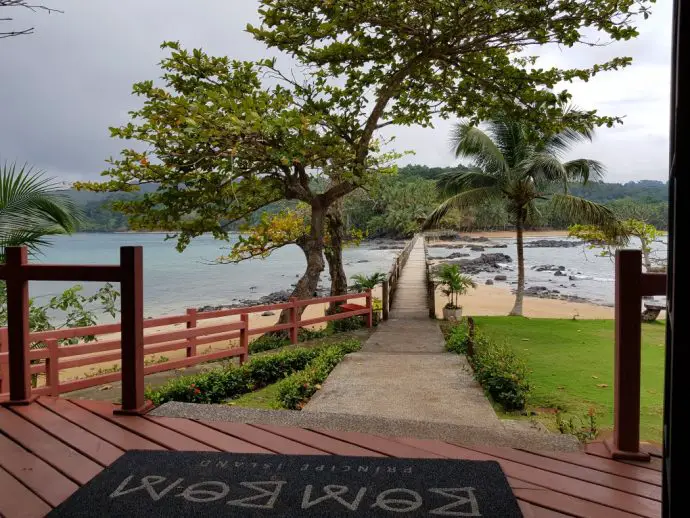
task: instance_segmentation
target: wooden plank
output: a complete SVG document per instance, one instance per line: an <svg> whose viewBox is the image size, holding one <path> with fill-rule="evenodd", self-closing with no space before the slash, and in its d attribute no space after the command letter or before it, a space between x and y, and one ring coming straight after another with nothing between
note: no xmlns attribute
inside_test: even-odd
<svg viewBox="0 0 690 518"><path fill-rule="evenodd" d="M271 451L208 427L200 423L187 419L151 416L146 418L155 423L175 431L208 445L223 451L235 453L258 453L273 454Z"/></svg>
<svg viewBox="0 0 690 518"><path fill-rule="evenodd" d="M318 432L334 438L364 447L377 452L383 455L402 458L441 458L442 456L425 450L416 448L412 446L387 438L356 432L345 432L321 429Z"/></svg>
<svg viewBox="0 0 690 518"><path fill-rule="evenodd" d="M142 436L171 450L188 451L218 451L218 450L200 442L196 441L178 433L138 416L117 416L112 414L112 405L99 402L84 400L75 400L74 403L96 414L117 425Z"/></svg>
<svg viewBox="0 0 690 518"><path fill-rule="evenodd" d="M661 504L653 500L615 490L521 464L464 448L456 445L421 439L397 439L400 441L422 449L426 449L438 454L455 458L465 458L473 460L497 460L507 476L527 481L562 494L571 496L578 500L587 501L592 505L605 506L609 508L610 516L617 516L612 513L616 510L626 513L631 513L650 518L658 518L661 514ZM550 505L543 505L545 507L573 514L569 508ZM543 506L542 502L527 500Z"/></svg>
<svg viewBox="0 0 690 518"><path fill-rule="evenodd" d="M661 487L625 478L556 460L509 448L474 446L466 446L466 448L541 469L610 488L656 500L661 502Z"/></svg>
<svg viewBox="0 0 690 518"><path fill-rule="evenodd" d="M123 450L164 450L165 448L136 434L129 431L78 406L67 400L56 398L41 397L38 401L39 404L75 424L87 430Z"/></svg>
<svg viewBox="0 0 690 518"><path fill-rule="evenodd" d="M68 421L39 405L34 404L27 406L14 407L13 411L51 435L70 445L99 464L105 467L109 465L121 456L125 452L118 448L76 425Z"/></svg>
<svg viewBox="0 0 690 518"><path fill-rule="evenodd" d="M44 431L7 409L0 407L0 428L5 434L42 459L71 479L80 484L84 484L100 473L102 467L77 451L56 439Z"/></svg>
<svg viewBox="0 0 690 518"><path fill-rule="evenodd" d="M662 447L654 444L648 443L640 443L640 450L649 454L653 457L663 458L663 452Z"/></svg>
<svg viewBox="0 0 690 518"><path fill-rule="evenodd" d="M622 511L552 491L548 490L522 489L515 489L514 493L518 501L525 501L559 513L581 518L636 518L638 515Z"/></svg>
<svg viewBox="0 0 690 518"><path fill-rule="evenodd" d="M567 518L572 515L567 515L559 512L541 507L522 500L518 500L519 506L523 514L524 518Z"/></svg>
<svg viewBox="0 0 690 518"><path fill-rule="evenodd" d="M662 463L661 459L655 457L651 457L650 461L636 461L618 460L618 462L647 469L653 471L660 472L662 469ZM599 442L589 443L584 447L587 454L610 459L611 457L609 450L603 443Z"/></svg>
<svg viewBox="0 0 690 518"><path fill-rule="evenodd" d="M51 508L27 488L0 467L0 516L5 516L9 518L39 518L44 516L50 512Z"/></svg>
<svg viewBox="0 0 690 518"><path fill-rule="evenodd" d="M375 451L361 447L357 445L346 442L312 431L300 428L276 426L272 425L256 424L254 426L274 434L282 436L309 446L314 447L332 454L347 456L380 457L383 455Z"/></svg>
<svg viewBox="0 0 690 518"><path fill-rule="evenodd" d="M659 486L663 485L662 484L661 474L652 470L637 467L626 464L607 458L581 453L577 453L550 451L529 451L529 453L558 460L562 460L566 462L628 478Z"/></svg>
<svg viewBox="0 0 690 518"><path fill-rule="evenodd" d="M220 431L256 445L276 453L292 455L326 455L326 452L266 431L243 423L239 423L216 421L200 421L203 425Z"/></svg>
<svg viewBox="0 0 690 518"><path fill-rule="evenodd" d="M58 506L80 487L51 466L10 439L0 433L0 467L10 474L51 506ZM4 488L0 485L0 495ZM17 498L13 494L11 498Z"/></svg>

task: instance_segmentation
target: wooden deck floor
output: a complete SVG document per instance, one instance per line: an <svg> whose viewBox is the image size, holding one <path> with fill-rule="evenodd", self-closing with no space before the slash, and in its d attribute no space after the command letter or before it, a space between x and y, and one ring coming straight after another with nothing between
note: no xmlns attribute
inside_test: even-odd
<svg viewBox="0 0 690 518"><path fill-rule="evenodd" d="M219 422L203 422L174 418L113 416L109 403L43 397L28 407L0 408L0 515L10 518L43 516L129 449L141 449L326 455L387 456L406 458L453 458L500 461L526 517L556 517L569 516L613 518L635 516L656 517L661 515L661 461L656 456L650 464L621 463L604 458L603 445L596 443L589 446L588 453L554 453L532 452L503 448L466 447L434 440L387 438L356 433Z"/></svg>

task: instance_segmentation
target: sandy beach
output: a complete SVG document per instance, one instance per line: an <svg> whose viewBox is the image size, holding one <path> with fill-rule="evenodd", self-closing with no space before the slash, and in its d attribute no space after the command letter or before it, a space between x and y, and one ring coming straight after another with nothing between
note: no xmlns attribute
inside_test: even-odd
<svg viewBox="0 0 690 518"><path fill-rule="evenodd" d="M575 302L529 297L525 297L523 306L524 316L535 318L566 318L595 319L614 319L614 308L589 303ZM466 295L460 297L460 304L463 308L463 316L495 316L508 315L514 304L515 296L507 286L498 286L478 285L476 289L472 290ZM436 312L437 318L442 318L442 309L448 299L438 288L436 294Z"/></svg>

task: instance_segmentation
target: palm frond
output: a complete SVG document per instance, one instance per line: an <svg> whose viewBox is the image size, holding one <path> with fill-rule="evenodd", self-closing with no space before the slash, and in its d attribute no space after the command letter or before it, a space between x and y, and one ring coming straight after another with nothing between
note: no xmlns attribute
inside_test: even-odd
<svg viewBox="0 0 690 518"><path fill-rule="evenodd" d="M456 194L464 190L483 187L495 187L498 183L498 177L478 170L472 170L468 168L464 168L456 171L452 171L441 174L437 181L437 185L440 191L446 194Z"/></svg>
<svg viewBox="0 0 690 518"><path fill-rule="evenodd" d="M458 193L452 196L439 205L427 218L422 227L423 231L436 227L450 210L454 208L462 210L478 205L487 200L494 199L500 197L500 191L493 187L479 187Z"/></svg>
<svg viewBox="0 0 690 518"><path fill-rule="evenodd" d="M552 202L554 209L562 214L571 221L584 224L596 225L608 232L612 232L618 234L622 233L620 222L612 211L607 207L580 197L560 193L552 195Z"/></svg>
<svg viewBox="0 0 690 518"><path fill-rule="evenodd" d="M568 178L567 171L564 164L555 156L551 154L543 152L534 152L529 157L522 161L519 168L528 176L532 178L535 182L539 183L544 181L549 183L553 182L560 183L567 186Z"/></svg>
<svg viewBox="0 0 690 518"><path fill-rule="evenodd" d="M491 137L479 128L466 122L461 122L456 125L453 130L450 137L452 148L455 153L456 157L465 157L472 158L476 165L480 168L486 171L501 171L506 169L505 158L498 147L491 138Z"/></svg>
<svg viewBox="0 0 690 518"><path fill-rule="evenodd" d="M5 163L0 169L0 247L26 245L35 250L37 246L48 244L41 237L51 235L69 233L77 230L81 214L70 198L56 191L59 186L53 179L45 177L43 173L25 165L18 168L15 164Z"/></svg>
<svg viewBox="0 0 690 518"><path fill-rule="evenodd" d="M563 165L567 173L568 179L571 181L579 181L585 184L590 180L599 181L603 179L606 169L602 163L595 160L585 159L577 159L565 163Z"/></svg>

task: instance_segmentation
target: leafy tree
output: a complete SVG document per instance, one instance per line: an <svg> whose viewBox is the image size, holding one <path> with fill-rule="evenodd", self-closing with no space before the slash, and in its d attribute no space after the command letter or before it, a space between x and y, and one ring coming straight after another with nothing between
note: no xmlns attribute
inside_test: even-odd
<svg viewBox="0 0 690 518"><path fill-rule="evenodd" d="M383 272L376 272L370 275L358 274L354 275L350 278L353 282L352 287L357 291L364 291L368 289L373 289L380 284L387 280L387 274Z"/></svg>
<svg viewBox="0 0 690 518"><path fill-rule="evenodd" d="M209 232L217 239L227 240L232 226L280 199L297 200L310 206L309 234L301 241L307 264L305 273L296 285L293 295L300 298L312 297L325 264L323 256L326 214L332 204L354 188L352 182L336 183L322 191L313 182L315 171L327 177L348 168L348 147L343 139L323 129L323 113L306 105L310 92L262 84L259 74L273 68L270 60L257 63L231 61L226 57L212 57L197 49L188 52L175 43L164 43L171 55L161 62L164 84L156 87L152 80L134 84L134 93L145 98L143 107L131 113L132 122L110 130L113 136L148 143L148 150L125 149L104 174L111 179L101 184L82 184L77 187L96 190L129 191L146 184L156 184L156 190L135 199L114 202L114 206L128 215L131 229L159 229L171 232L177 239L177 247L181 252L193 238ZM387 155L371 155L357 181L388 161Z"/></svg>
<svg viewBox="0 0 690 518"><path fill-rule="evenodd" d="M43 171L37 171L26 165L19 167L14 164L5 163L0 169L0 262L4 262L4 249L9 246L27 246L32 252L36 252L39 246L45 246L49 244L44 238L48 236L72 233L76 230L80 220L80 213L68 197L56 191L58 186L51 178L45 177Z"/></svg>
<svg viewBox="0 0 690 518"><path fill-rule="evenodd" d="M517 233L518 282L515 303L510 315L522 315L525 282L523 236L525 226L540 216L536 201L549 198L555 209L572 219L613 229L618 221L607 207L567 194L568 182L579 181L586 183L590 177L600 178L605 168L594 160L578 159L562 163L561 157L573 143L592 140L592 128L570 128L542 140L527 123L503 117L487 122L487 132L466 122L459 123L451 134L457 156L472 158L474 167L456 173L448 173L439 180L439 186L449 197L428 217L427 226L435 225L451 208L463 209L484 203L488 200L501 200L511 217ZM567 118L572 110L565 110L562 117Z"/></svg>
<svg viewBox="0 0 690 518"><path fill-rule="evenodd" d="M569 228L569 236L578 238L584 241L590 249L599 248L604 248L603 255L612 255L615 249L629 246L630 237L637 237L640 241L640 246L643 257L643 264L648 271L653 269L651 254L652 250L651 244L664 234L651 225L643 221L634 219L628 219L620 222L620 232L612 232L608 229L592 225L574 225Z"/></svg>
<svg viewBox="0 0 690 518"><path fill-rule="evenodd" d="M595 46L614 40L626 40L638 35L634 22L639 15L648 17L651 0L598 0L583 2L543 0L514 1L418 0L261 0L261 25L247 28L257 39L295 57L325 93L331 104L325 123L349 142L353 149L355 170L362 170L372 140L379 129L389 125L430 125L433 115L471 117L476 121L491 119L499 112L534 125L548 133L560 130L560 103L571 97L567 92L553 92L553 87L560 81L587 80L598 73L630 64L631 58L621 57L580 69L541 68L529 53L532 48L549 43L571 47L581 44ZM618 119L587 112L578 114L581 124L614 124Z"/></svg>

